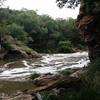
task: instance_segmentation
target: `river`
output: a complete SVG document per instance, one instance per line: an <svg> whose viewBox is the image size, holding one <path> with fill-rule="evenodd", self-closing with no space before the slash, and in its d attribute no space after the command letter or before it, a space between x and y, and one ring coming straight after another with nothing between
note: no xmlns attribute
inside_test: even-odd
<svg viewBox="0 0 100 100"><path fill-rule="evenodd" d="M1 61L0 64L0 79L5 80L9 80L17 78L18 80L18 78L22 78L30 75L35 73L44 74L48 73L52 73L54 74L69 68L78 68L82 67L87 66L87 65L89 62L88 53L86 52L76 52L78 53L64 54L41 54L42 56L41 58L35 59L32 60L32 59L16 61L9 61L11 62L7 61L8 62Z"/></svg>

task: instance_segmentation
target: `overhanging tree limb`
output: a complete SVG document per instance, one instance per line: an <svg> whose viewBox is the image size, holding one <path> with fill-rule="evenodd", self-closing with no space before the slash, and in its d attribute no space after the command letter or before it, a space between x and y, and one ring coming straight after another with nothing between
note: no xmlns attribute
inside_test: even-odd
<svg viewBox="0 0 100 100"><path fill-rule="evenodd" d="M68 8L73 8L77 7L80 3L80 0L56 0L58 7L62 8L62 7L66 6Z"/></svg>
<svg viewBox="0 0 100 100"><path fill-rule="evenodd" d="M7 1L5 0L0 0L0 7L3 5L4 1Z"/></svg>

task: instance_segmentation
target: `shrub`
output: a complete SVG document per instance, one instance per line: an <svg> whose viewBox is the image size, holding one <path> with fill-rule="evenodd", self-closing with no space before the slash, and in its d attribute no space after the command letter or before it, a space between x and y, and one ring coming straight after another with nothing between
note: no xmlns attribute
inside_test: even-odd
<svg viewBox="0 0 100 100"><path fill-rule="evenodd" d="M41 75L37 73L33 73L30 77L30 79L34 80L36 78L40 76Z"/></svg>
<svg viewBox="0 0 100 100"><path fill-rule="evenodd" d="M98 93L100 93L100 59L95 60L93 63L92 63L89 65L89 69L87 75L88 81L91 83L92 87L94 90L95 91Z"/></svg>
<svg viewBox="0 0 100 100"><path fill-rule="evenodd" d="M67 53L74 51L72 50L73 46L72 43L69 41L60 41L58 44L58 52L62 52Z"/></svg>

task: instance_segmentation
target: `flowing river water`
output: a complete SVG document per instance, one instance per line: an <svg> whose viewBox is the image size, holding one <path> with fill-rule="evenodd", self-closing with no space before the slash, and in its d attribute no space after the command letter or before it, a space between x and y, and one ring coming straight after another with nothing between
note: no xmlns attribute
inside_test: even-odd
<svg viewBox="0 0 100 100"><path fill-rule="evenodd" d="M78 53L62 54L41 54L42 56L41 58L35 59L15 61L12 61L8 62L10 61L4 62L5 61L0 61L0 80L3 80L1 81L0 82L0 86L5 85L5 86L9 84L8 83L13 85L16 83L10 83L7 81L11 80L11 81L17 78L18 79L22 79L20 78L26 77L32 74L37 73L41 74L52 73L54 74L69 68L80 68L86 66L89 62L88 53L86 52L76 52ZM26 83L20 83L19 87Z"/></svg>
<svg viewBox="0 0 100 100"><path fill-rule="evenodd" d="M81 52L83 53L78 52L77 53L67 54L42 54L42 58L33 60L34 61L30 60L26 60L16 61L8 62L6 63L5 61L5 64L1 64L0 71L0 79L11 79L24 77L33 73L38 73L42 74L51 73L56 73L60 71L64 70L68 68L73 68L77 67L77 68L86 66L89 61L88 59L88 55L87 52Z"/></svg>

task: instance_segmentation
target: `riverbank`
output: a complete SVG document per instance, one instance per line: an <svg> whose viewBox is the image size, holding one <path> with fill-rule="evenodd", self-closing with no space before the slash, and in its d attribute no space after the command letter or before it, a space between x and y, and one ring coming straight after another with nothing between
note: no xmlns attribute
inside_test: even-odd
<svg viewBox="0 0 100 100"><path fill-rule="evenodd" d="M59 81L64 80L61 82L65 81L68 82L70 80L74 80L67 77L69 76L69 75L78 71L80 71L77 73L79 74L74 74L71 76L75 75L73 76L77 77L77 75L81 75L79 73L83 71L80 70L83 70L88 63L89 63L88 54L87 52L76 52L78 53L66 54L42 54L42 56L41 58L24 60L15 61L7 62L2 62L0 68L0 88L1 95L3 94L4 96L2 97L6 97L8 98L7 95L11 98L11 97L15 98L19 97L25 98L23 96L27 95L29 98L29 94L31 97L35 97L32 95L31 94L35 92L32 91L39 91L43 89L48 89L50 85L50 87L50 90L54 89L52 88L51 87L53 86L57 86L53 84L58 84L59 87ZM76 81L77 79L75 77L75 79ZM19 100L21 100L22 99L17 99ZM45 87L43 86L44 84L45 86ZM73 81L72 83L74 83ZM65 83L67 84L69 83ZM20 94L19 92L20 90ZM2 98L1 100L3 100ZM31 100L33 99L29 99ZM49 83L51 84L48 84ZM58 90L59 92L59 89Z"/></svg>
<svg viewBox="0 0 100 100"><path fill-rule="evenodd" d="M55 75L51 74L47 74L39 76L33 79L31 79L31 81L22 82L10 81L1 81L0 83L0 87L1 85L3 90L4 90L5 87L5 91L1 91L0 92L1 97L2 99L0 100L5 100L6 97L6 100L40 100L39 97L42 98L43 93L45 92L41 92L41 91L45 91L50 90L47 92L51 93L55 93L53 94L57 93L58 96L57 90L58 92L60 91L61 93L61 89L67 90L65 89L72 88L77 89L81 86L79 84L81 83L81 79L80 75L81 77L85 71L84 69L80 68L81 69L71 70L66 70L66 72L65 71L63 75L63 71L62 74L57 74ZM20 90L20 86L22 87ZM64 74L66 73L66 75ZM42 100L44 99L40 99ZM2 82L2 85L1 84ZM1 87L0 89L1 90ZM32 99L33 98L35 99Z"/></svg>

